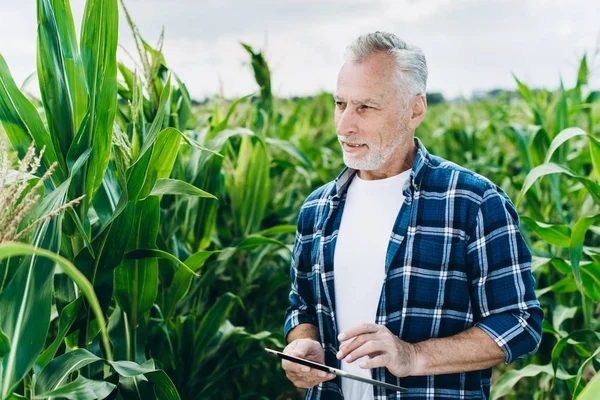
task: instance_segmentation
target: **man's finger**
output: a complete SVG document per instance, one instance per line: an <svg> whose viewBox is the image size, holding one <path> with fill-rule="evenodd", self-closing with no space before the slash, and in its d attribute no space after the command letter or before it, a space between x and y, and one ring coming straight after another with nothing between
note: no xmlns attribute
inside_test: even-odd
<svg viewBox="0 0 600 400"><path fill-rule="evenodd" d="M320 371L313 369L311 372L310 376L309 376L305 379L315 385L324 381L327 381L332 379L335 378L335 375L324 371Z"/></svg>
<svg viewBox="0 0 600 400"><path fill-rule="evenodd" d="M386 353L374 357L367 360L364 360L359 363L358 366L363 369L371 369L381 367L388 365L389 357L390 356Z"/></svg>
<svg viewBox="0 0 600 400"><path fill-rule="evenodd" d="M327 374L327 372L315 369L313 369L310 374L316 378L324 378Z"/></svg>
<svg viewBox="0 0 600 400"><path fill-rule="evenodd" d="M335 378L335 375L330 373L326 373L326 376L321 378L323 381L327 381L331 380Z"/></svg>
<svg viewBox="0 0 600 400"><path fill-rule="evenodd" d="M315 386L322 382L328 381L334 379L336 375L328 373L324 376L312 376L312 372L309 374L298 374L293 372L285 375L289 378L296 387L303 388L310 388Z"/></svg>
<svg viewBox="0 0 600 400"><path fill-rule="evenodd" d="M372 355L374 357L380 353L387 351L383 342L375 341L369 341L346 355L344 358L345 361L349 363L354 361L362 357Z"/></svg>
<svg viewBox="0 0 600 400"><path fill-rule="evenodd" d="M287 360L282 360L282 368L287 371L306 373L310 372L310 367L297 363Z"/></svg>
<svg viewBox="0 0 600 400"><path fill-rule="evenodd" d="M370 341L376 340L376 334L364 334L356 337L352 340L345 343L341 345L338 352L335 356L339 359L342 359L353 351L366 343Z"/></svg>
<svg viewBox="0 0 600 400"><path fill-rule="evenodd" d="M356 336L363 334L370 333L374 333L378 331L381 327L381 325L370 323L361 323L344 331L337 336L340 341L344 341Z"/></svg>

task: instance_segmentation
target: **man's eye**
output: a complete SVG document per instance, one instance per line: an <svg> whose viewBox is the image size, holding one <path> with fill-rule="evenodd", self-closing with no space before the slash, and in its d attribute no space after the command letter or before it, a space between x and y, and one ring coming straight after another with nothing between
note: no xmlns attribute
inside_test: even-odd
<svg viewBox="0 0 600 400"><path fill-rule="evenodd" d="M372 107L365 105L361 105L358 107L362 110L364 110L372 108Z"/></svg>
<svg viewBox="0 0 600 400"><path fill-rule="evenodd" d="M343 108L345 107L345 103L343 102L339 102L339 101L335 103L338 108Z"/></svg>

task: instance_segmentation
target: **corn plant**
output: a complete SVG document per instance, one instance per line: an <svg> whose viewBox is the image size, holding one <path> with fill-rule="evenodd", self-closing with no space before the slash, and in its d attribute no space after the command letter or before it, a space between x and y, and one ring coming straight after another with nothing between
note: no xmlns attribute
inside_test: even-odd
<svg viewBox="0 0 600 400"><path fill-rule="evenodd" d="M143 393L143 398L180 398L172 382L146 355L145 342L139 340L147 323L150 311L158 294L158 257L166 258L181 269L193 274L199 267L191 261L181 262L169 253L161 253L157 247L161 197L167 194L192 196L215 197L185 182L168 179L184 135L179 130L168 126L172 93L170 77L162 84L151 123L142 122L136 126L143 134L138 137L137 146L128 147L115 122L117 107L117 62L118 6L116 1L87 1L82 24L79 49L68 1L38 0L38 71L44 119L14 83L4 59L0 56L0 118L12 147L22 156L30 143L44 149L41 170L57 165L51 185L47 185L47 202L56 208L73 199L86 195L72 213L61 215L42 225L30 240L33 246L60 253L74 264L97 292L101 309L100 318L90 311L90 304L69 281L54 275L54 262L50 259L33 256L24 260L2 292L2 298L15 303L15 318L3 316L1 325L10 351L3 357L1 386L3 399L17 393L32 396L57 396L84 390L103 399L114 391L125 397ZM59 316L53 344L42 353L48 333L51 304ZM101 349L98 333L109 328L113 349L107 346ZM113 361L113 353L124 361ZM108 327L103 321L109 316ZM118 324L121 318L125 328Z"/></svg>

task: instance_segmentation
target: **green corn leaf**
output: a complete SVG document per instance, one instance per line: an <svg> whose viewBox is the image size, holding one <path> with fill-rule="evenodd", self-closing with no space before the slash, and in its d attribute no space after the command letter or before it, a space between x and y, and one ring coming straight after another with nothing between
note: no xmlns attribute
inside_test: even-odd
<svg viewBox="0 0 600 400"><path fill-rule="evenodd" d="M77 349L60 356L49 362L39 375L36 381L35 388L35 393L46 393L57 389L65 383L71 373L85 366L95 362L102 361L102 359L85 349Z"/></svg>
<svg viewBox="0 0 600 400"><path fill-rule="evenodd" d="M139 162L141 158L145 156L148 151L157 139L158 135L162 130L165 118L169 115L171 91L171 82L169 77L161 93L159 108L146 136L138 155L131 165L133 167Z"/></svg>
<svg viewBox="0 0 600 400"><path fill-rule="evenodd" d="M566 129L568 124L568 114L567 97L562 80L561 78L560 87L560 94L556 110L555 111L555 132L557 133L562 131ZM561 163L565 159L561 157Z"/></svg>
<svg viewBox="0 0 600 400"><path fill-rule="evenodd" d="M178 195L182 195L217 199L215 196L196 187L186 182L174 179L159 178L156 181L149 195L152 196L156 196L165 194Z"/></svg>
<svg viewBox="0 0 600 400"><path fill-rule="evenodd" d="M255 248L260 246L271 245L276 245L291 251L290 246L278 240L258 235L249 235L249 236L231 246L224 249L218 258L219 261L224 262L228 261L232 257L240 250L247 250Z"/></svg>
<svg viewBox="0 0 600 400"><path fill-rule="evenodd" d="M571 235L571 229L566 225L551 225L536 221L526 216L521 216L520 219L524 223L539 237L552 245L560 247L569 247Z"/></svg>
<svg viewBox="0 0 600 400"><path fill-rule="evenodd" d="M567 128L561 131L552 141L549 148L545 158L544 163L549 163L555 151L563 144L571 139L575 137L581 136L585 136L588 134L581 129L576 127L571 128Z"/></svg>
<svg viewBox="0 0 600 400"><path fill-rule="evenodd" d="M542 164L546 154L551 142L549 135L545 128L541 126L537 126L532 134L530 139L528 148L531 159L533 163L528 170L532 170L533 165Z"/></svg>
<svg viewBox="0 0 600 400"><path fill-rule="evenodd" d="M52 397L66 398L71 400L92 399L103 399L108 397L113 392L116 387L114 384L104 381L91 380L79 375L75 380L64 385L56 389L43 393L37 395L34 399L42 399Z"/></svg>
<svg viewBox="0 0 600 400"><path fill-rule="evenodd" d="M39 373L54 357L59 347L63 341L68 331L75 321L78 315L83 302L82 297L78 297L77 299L65 306L61 312L59 319L58 330L57 336L47 349L37 358L35 366Z"/></svg>
<svg viewBox="0 0 600 400"><path fill-rule="evenodd" d="M105 225L109 222L115 211L119 202L119 200L122 194L121 186L117 180L114 163L110 161L100 187L99 187L93 200L94 209L102 224Z"/></svg>
<svg viewBox="0 0 600 400"><path fill-rule="evenodd" d="M166 128L159 133L153 144L143 157L142 156L131 170L128 181L128 192L132 200L139 200L144 199L149 196L159 180L166 179L170 176L172 170L177 156L182 138L187 142L196 148L214 153L202 146L196 143L190 138L173 128ZM162 181L158 189L169 187L182 189L186 184L168 184Z"/></svg>
<svg viewBox="0 0 600 400"><path fill-rule="evenodd" d="M273 111L273 98L271 88L271 74L270 69L262 53L263 52L254 52L251 46L242 43L243 48L251 55L251 63L255 79L260 89L260 95L261 101L258 107L259 113L259 117L256 123L258 130L261 130L263 126L267 126L267 119ZM264 111L265 115L261 115L260 111Z"/></svg>
<svg viewBox="0 0 600 400"><path fill-rule="evenodd" d="M134 362L128 361L114 361L109 363L113 368L120 376L127 377L132 377L145 374L151 372L156 371L153 360L148 360L141 365Z"/></svg>
<svg viewBox="0 0 600 400"><path fill-rule="evenodd" d="M313 168L312 164L305 154L294 144L290 141L276 139L270 138L265 138L266 143L279 149L285 152L302 163L305 167L309 168Z"/></svg>
<svg viewBox="0 0 600 400"><path fill-rule="evenodd" d="M596 302L600 302L600 265L595 262L591 263L581 263L580 268L582 283L585 295Z"/></svg>
<svg viewBox="0 0 600 400"><path fill-rule="evenodd" d="M518 205L525 195L537 180L547 175L556 174L565 174L582 183L594 200L595 201L600 204L600 185L597 183L589 179L579 175L564 166L552 163L547 163L534 168L527 175L517 202Z"/></svg>
<svg viewBox="0 0 600 400"><path fill-rule="evenodd" d="M600 374L596 374L588 384L581 392L577 398L577 400L596 400L600 392Z"/></svg>
<svg viewBox="0 0 600 400"><path fill-rule="evenodd" d="M274 244L284 248L289 249L288 245L278 240L258 235L250 235L244 239L238 244L234 246L237 249L250 249L259 246L270 244Z"/></svg>
<svg viewBox="0 0 600 400"><path fill-rule="evenodd" d="M531 268L532 272L535 272L540 268L546 265L550 262L551 259L547 257L542 257L533 255L532 258L531 264ZM569 270L570 272L570 267Z"/></svg>
<svg viewBox="0 0 600 400"><path fill-rule="evenodd" d="M583 250L583 244L586 233L590 227L600 221L600 214L587 217L581 217L576 223L573 228L569 249L571 261L571 265L575 278L578 287L583 295L581 275L579 267Z"/></svg>
<svg viewBox="0 0 600 400"><path fill-rule="evenodd" d="M118 62L118 69L122 76L127 89L126 93L119 91L119 95L131 101L133 100L133 92L135 89L135 85L134 72L129 69L124 63Z"/></svg>
<svg viewBox="0 0 600 400"><path fill-rule="evenodd" d="M566 320L574 318L575 314L577 313L578 307L566 307L562 305L558 305L553 311L552 315L553 319L552 323L553 327L556 331L560 331L560 327L562 323Z"/></svg>
<svg viewBox="0 0 600 400"><path fill-rule="evenodd" d="M224 158L221 156L217 156L213 153L203 152L198 155L198 161L191 166L192 184L197 187L201 187L210 193L220 194L224 185L221 172ZM192 221L195 240L193 248L194 251L205 249L210 245L212 235L217 215L218 203L208 199L200 198L196 200L198 201L197 212ZM234 137L255 136L251 130L240 128L236 129L230 129L221 131L208 141L207 147L215 152L220 152L229 139Z"/></svg>
<svg viewBox="0 0 600 400"><path fill-rule="evenodd" d="M591 91L585 101L585 103L590 104L594 103L595 102L599 99L600 99L600 91L596 90L597 91Z"/></svg>
<svg viewBox="0 0 600 400"><path fill-rule="evenodd" d="M181 139L181 135L178 130L172 128L168 128L160 132L152 148L151 156L145 169L144 184L139 193L139 199L144 199L149 195L157 180L169 177L179 150Z"/></svg>
<svg viewBox="0 0 600 400"><path fill-rule="evenodd" d="M574 344L581 340L585 340L587 338L591 338L600 339L600 333L593 331L589 329L579 330L573 331L566 336L562 338L557 342L552 351L551 358L551 363L553 372L554 370L554 375L560 379L558 371L560 371L559 366L560 354L561 356L562 352L567 344Z"/></svg>
<svg viewBox="0 0 600 400"><path fill-rule="evenodd" d="M139 384L147 381L153 384L154 396L150 395L149 387L143 388L143 395L138 399L143 400L153 398L159 400L179 400L180 398L173 383L164 371L155 369L153 360L149 360L140 365L132 362L125 361L113 362L109 363L121 377L120 382L125 382L129 385L139 386ZM134 398L139 398L134 394L139 394L138 388L128 388L133 390Z"/></svg>
<svg viewBox="0 0 600 400"><path fill-rule="evenodd" d="M549 324L547 320L544 320L542 324L542 329L543 333L550 333L556 337L558 339L559 339L564 335L561 335L561 333L557 331Z"/></svg>
<svg viewBox="0 0 600 400"><path fill-rule="evenodd" d="M587 59L587 55L584 54L584 55L580 63L580 66L578 72L576 86L579 87L583 86L588 84L588 70Z"/></svg>
<svg viewBox="0 0 600 400"><path fill-rule="evenodd" d="M105 328L106 324L98 301L92 286L82 273L71 263L59 255L41 248L35 248L27 244L8 242L0 245L0 257L24 255L37 255L50 260L57 264L65 273L80 289L91 306L93 313L100 323L103 339L104 349L108 359L112 359L107 332ZM5 291L0 296L4 295Z"/></svg>
<svg viewBox="0 0 600 400"><path fill-rule="evenodd" d="M87 149L92 148L93 150L88 163L85 168L82 180L77 182L76 195L87 194L86 204L91 204L94 195L101 184L109 160L112 141L112 133L117 105L117 63L116 59L118 30L118 7L117 0L87 0L82 23L81 40L81 57L83 62L86 82L89 93L89 104L87 112L67 155L67 161L69 165ZM86 215L86 207L83 205L81 215Z"/></svg>
<svg viewBox="0 0 600 400"><path fill-rule="evenodd" d="M237 99L231 104L225 117L221 120L217 119L219 118L214 119L212 126L210 140L217 134L227 129L230 117L239 105L255 94L253 93L250 94Z"/></svg>
<svg viewBox="0 0 600 400"><path fill-rule="evenodd" d="M81 375L73 382L65 383L72 373L92 363L101 362L107 363L120 377L120 383L123 378L137 378L143 381L149 381L153 383L155 392L158 397L142 397L142 399L152 398L163 399L179 399L176 388L163 371L157 370L153 360L148 360L142 364L126 361L108 361L97 356L85 349L76 349L61 356L51 361L40 373L35 385L36 398L51 396L57 396L69 398L106 398L116 387L110 382L81 379ZM124 379L125 383L132 381ZM85 396L89 397L78 397L74 395Z"/></svg>
<svg viewBox="0 0 600 400"><path fill-rule="evenodd" d="M579 128L574 127L572 128L568 128L559 133L553 140L548 151L544 162L548 164L555 151L563 144L575 137L586 136L588 140L589 144L590 153L596 177L600 177L600 141L595 136L591 135Z"/></svg>
<svg viewBox="0 0 600 400"><path fill-rule="evenodd" d="M243 305L240 298L231 293L226 293L218 299L216 303L207 311L202 320L198 329L194 334L194 345L193 352L195 360L202 360L204 352L207 350L209 344L227 318L231 309L235 303ZM193 377L196 371L192 371L192 375Z"/></svg>
<svg viewBox="0 0 600 400"><path fill-rule="evenodd" d="M152 149L160 133L163 132L162 128L165 119L169 112L171 90L170 77L164 88L160 97L160 103L159 108L155 117L137 156L127 171L127 189L128 195L131 200L137 200L146 182L146 178L148 171L150 160L152 156ZM170 128L166 128L170 131L176 129Z"/></svg>
<svg viewBox="0 0 600 400"><path fill-rule="evenodd" d="M144 374L148 380L154 384L154 391L157 399L162 400L180 400L180 397L173 383L169 377L165 372L161 370L151 372Z"/></svg>
<svg viewBox="0 0 600 400"><path fill-rule="evenodd" d="M113 270L122 262L127 246L127 240L122 239L130 237L135 217L136 209L136 203L127 203L123 211L113 221L108 224L108 228L95 240L94 245L97 246L97 255L96 259L97 277L101 281L108 277L112 277Z"/></svg>
<svg viewBox="0 0 600 400"><path fill-rule="evenodd" d="M188 122L192 113L192 104L189 93L185 85L179 78L176 74L172 73L177 82L179 98L176 105L177 110L178 130L183 132L187 127Z"/></svg>
<svg viewBox="0 0 600 400"><path fill-rule="evenodd" d="M120 307L128 316L129 329L131 333L131 340L136 341L135 330L140 316L151 308L158 293L158 261L153 258L124 261L114 270L114 295ZM133 250L141 248L155 248L159 225L159 201L157 197L149 197L144 200L136 203L136 210L132 229L129 237L128 250ZM130 345L130 351L134 351L136 345ZM134 360L133 353L129 353L129 359Z"/></svg>
<svg viewBox="0 0 600 400"><path fill-rule="evenodd" d="M523 378L534 377L542 373L549 375L553 375L553 370L552 365L542 365L530 364L519 370L512 370L503 374L492 388L490 395L491 400L495 400L512 393L517 382ZM561 369L555 371L557 378L565 380L570 379L574 377L574 375L570 375L566 373Z"/></svg>
<svg viewBox="0 0 600 400"><path fill-rule="evenodd" d="M551 265L562 274L569 274L573 271L572 270L570 263L569 263L563 259L559 258L552 258L550 261Z"/></svg>
<svg viewBox="0 0 600 400"><path fill-rule="evenodd" d="M251 136L243 136L236 167L232 175L226 176L225 185L231 199L232 212L238 235L245 236L259 230L266 210L270 185L269 168L269 157L264 141L258 137L254 144Z"/></svg>
<svg viewBox="0 0 600 400"><path fill-rule="evenodd" d="M10 350L10 341L8 337L0 330L0 361L2 361L2 359Z"/></svg>
<svg viewBox="0 0 600 400"><path fill-rule="evenodd" d="M196 265L189 265L186 263L181 261L171 254L167 252L161 250L151 249L137 249L130 252L126 253L124 257L124 261L135 260L140 260L152 258L160 258L168 260L173 262L180 266L181 268L185 269L190 273L196 276L200 276L194 272L200 266Z"/></svg>
<svg viewBox="0 0 600 400"><path fill-rule="evenodd" d="M572 276L564 278L549 286L542 289L536 289L535 292L538 298L548 293L557 293L555 294L564 293L570 293L577 292L578 290L576 283Z"/></svg>
<svg viewBox="0 0 600 400"><path fill-rule="evenodd" d="M165 319L168 320L172 317L176 309L177 304L186 296L190 288L193 277L198 274L196 272L203 266L210 256L221 251L200 251L187 258L184 264L190 268L179 268L175 274L167 294L165 309Z"/></svg>
<svg viewBox="0 0 600 400"><path fill-rule="evenodd" d="M577 395L580 389L579 389L583 375L584 372L586 368L593 360L597 360L597 358L600 353L600 347L597 347L595 351L587 358L585 359L578 370L578 372L576 378L574 389L573 391L575 395L574 397L580 398ZM598 334L598 338L600 339L600 334Z"/></svg>
<svg viewBox="0 0 600 400"><path fill-rule="evenodd" d="M526 134L526 130L519 126L513 125L508 127L506 131L513 139L519 151L519 156L523 165L526 170L530 170L533 166L532 156L529 148L530 148L527 135Z"/></svg>
<svg viewBox="0 0 600 400"><path fill-rule="evenodd" d="M180 398L172 381L164 371L155 369L153 362L150 360L140 366L134 363L129 363L125 367L124 362L118 366L114 363L111 365L118 370L120 375L119 385L124 398L144 400L148 399L165 400L179 400ZM143 374L131 375L137 372L143 372ZM148 384L151 383L153 387Z"/></svg>
<svg viewBox="0 0 600 400"><path fill-rule="evenodd" d="M1 389L0 398L4 399L10 395L20 381L33 365L45 343L50 321L50 314L54 261L45 257L40 257L29 251L24 254L34 255L24 258L17 271L9 283L0 294L0 309L4 310L0 321L0 328L10 340L11 348L2 361ZM43 223L37 227L32 240L34 246L58 251L59 246L58 239L60 231L60 217ZM9 242L0 245L0 258L23 254L14 250L20 246L31 250L31 246ZM50 202L46 197L46 205Z"/></svg>
<svg viewBox="0 0 600 400"><path fill-rule="evenodd" d="M123 400L157 400L152 390L151 384L147 380L144 375L139 375L132 377L119 377L119 393Z"/></svg>
<svg viewBox="0 0 600 400"><path fill-rule="evenodd" d="M514 78L517 84L518 92L525 101L532 111L534 115L534 121L533 121L535 125L544 126L544 120L542 114L531 93L529 88L523 83L513 74L513 78Z"/></svg>
<svg viewBox="0 0 600 400"><path fill-rule="evenodd" d="M262 236L268 237L277 235L278 234L282 234L289 233L294 234L296 231L296 225L291 224L289 225L280 225L272 227L262 231L258 232L257 235Z"/></svg>
<svg viewBox="0 0 600 400"><path fill-rule="evenodd" d="M45 168L49 168L51 164L58 161L57 152L49 134L44 125L36 109L26 97L20 92L13 79L4 58L0 55L0 120L9 139L13 148L17 151L21 159L25 156L27 149L32 141L35 142L38 151L45 146L45 151L43 158ZM59 163L59 167L52 176L53 182L57 185L64 180L66 176L66 172Z"/></svg>
<svg viewBox="0 0 600 400"><path fill-rule="evenodd" d="M88 105L88 97L84 74L83 64L78 52L74 25L70 7L68 0L38 0L38 41L37 52L38 78L46 116L51 136L59 157L62 167L66 170L65 157L80 125L85 115Z"/></svg>

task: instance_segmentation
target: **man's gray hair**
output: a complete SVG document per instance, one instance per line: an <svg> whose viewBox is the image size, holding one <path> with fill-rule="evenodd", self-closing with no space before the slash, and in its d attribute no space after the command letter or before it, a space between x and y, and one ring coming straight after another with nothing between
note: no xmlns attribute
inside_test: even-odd
<svg viewBox="0 0 600 400"><path fill-rule="evenodd" d="M346 48L345 57L346 61L351 61L360 62L369 56L379 52L387 52L395 57L398 81L398 90L407 105L412 97L421 94L425 95L427 78L428 73L425 55L419 47L407 43L391 33L377 31L377 32L365 34L360 36L356 39Z"/></svg>

